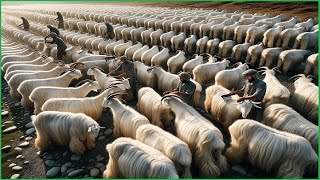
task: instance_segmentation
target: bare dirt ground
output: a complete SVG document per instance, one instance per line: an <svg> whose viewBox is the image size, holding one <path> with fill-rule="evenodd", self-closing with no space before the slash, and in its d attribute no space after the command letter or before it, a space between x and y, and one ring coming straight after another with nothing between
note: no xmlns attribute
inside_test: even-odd
<svg viewBox="0 0 320 180"><path fill-rule="evenodd" d="M70 161L71 153L64 147L60 147L50 151L44 152L39 156L34 145L34 141L35 135L30 135L34 138L28 142L31 144L21 152L16 152L12 149L16 147L21 143L24 142L24 138L20 138L27 129L23 126L31 121L30 117L34 111L23 108L17 101L12 100L9 94L9 87L3 78L2 80L2 109L6 109L10 112L8 116L2 118L2 124L12 120L19 130L12 134L2 136L2 147L11 144L12 148L9 154L2 154L2 178L9 178L12 174L17 173L21 174L20 178L42 178L46 177L46 173L51 167L45 165L45 161L49 159L47 156L52 155L55 162L54 166L61 166L68 162L72 162L72 166L68 169L85 169L82 173L77 176L79 178L84 177L88 177L90 170L98 164L97 156L100 155L104 158L98 162L107 165L108 159L108 155L104 147L115 139L110 134L106 136L105 131L112 128L112 113L108 110L105 111L99 121L100 125L107 128L101 131L99 137L105 136L107 138L97 141L97 147L91 151L87 152L77 161ZM318 13L318 3L275 3L271 2L263 3L254 3L226 2L224 3L206 2L132 2L127 3L107 3L110 4L121 4L135 6L156 6L176 8L199 8L225 10L229 12L233 12L237 10L252 13L268 13L272 16L280 14L284 14L287 18L294 16L298 16L303 20L310 17L317 17ZM258 169L251 166L247 161L239 165L248 173L242 174L233 170L229 167L228 171L223 174L220 178L275 178L274 174L270 173L266 173ZM227 148L230 142L230 137L217 122L213 119L201 107L200 113L208 119L222 131L224 135L224 140ZM288 81L288 77L281 75L277 75L281 82L292 91L293 90L292 83ZM8 168L9 163L15 163L23 167L22 171L15 172ZM197 171L194 167L192 173L194 178L198 178ZM15 159L19 154L25 156L25 160ZM67 177L68 173L62 173L55 177ZM201 98L203 102L206 96L203 90ZM14 124L6 124L2 129L9 127ZM102 178L102 168L97 178ZM135 107L136 102L133 102L128 105ZM2 5L13 4L8 2L2 2ZM22 164L26 160L30 161L29 164ZM97 2L89 4L107 4ZM170 127L167 131L174 132ZM305 177L314 177L306 175Z"/></svg>

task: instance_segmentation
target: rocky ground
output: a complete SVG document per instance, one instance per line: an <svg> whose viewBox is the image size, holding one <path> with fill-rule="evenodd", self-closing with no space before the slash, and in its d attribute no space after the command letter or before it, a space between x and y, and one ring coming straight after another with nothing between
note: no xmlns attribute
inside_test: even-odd
<svg viewBox="0 0 320 180"><path fill-rule="evenodd" d="M33 110L29 110L22 107L20 102L12 99L9 94L9 88L3 77L1 91L2 103L2 178L43 178L47 177L56 178L89 178L93 177L98 178L102 178L102 174L108 161L108 154L105 149L107 144L113 142L112 131L112 114L109 110L105 110L102 117L98 121L101 126L106 128L101 130L97 140L97 146L92 150L84 154L80 157L73 154L65 147L58 147L50 151L40 152L34 147L35 133L30 117L33 113ZM208 8L231 11L239 10L243 11L276 14L282 13L289 17L296 15L303 19L313 16L317 17L317 3L220 3L205 2L201 3L184 3L180 2L170 3L132 3L125 3L128 5L165 6L177 8L183 7L196 8ZM265 172L253 167L249 163L245 162L242 164L230 167L220 178L275 178L274 174ZM226 148L229 146L230 140L229 134L201 108L197 110L205 117L211 121L223 132ZM292 91L293 89L292 82L288 82L288 77L281 75L277 75L281 82ZM198 177L197 169L192 168L192 173L194 178ZM174 134L174 129L169 127L167 130ZM201 98L204 102L205 95L203 90ZM135 107L136 102L132 102L128 105ZM306 177L315 177L310 175L306 175Z"/></svg>

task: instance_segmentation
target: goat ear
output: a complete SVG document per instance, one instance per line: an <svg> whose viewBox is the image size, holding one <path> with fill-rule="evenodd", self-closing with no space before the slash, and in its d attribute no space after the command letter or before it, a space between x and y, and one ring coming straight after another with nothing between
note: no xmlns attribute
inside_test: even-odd
<svg viewBox="0 0 320 180"><path fill-rule="evenodd" d="M92 127L89 127L88 130L88 132L92 132Z"/></svg>

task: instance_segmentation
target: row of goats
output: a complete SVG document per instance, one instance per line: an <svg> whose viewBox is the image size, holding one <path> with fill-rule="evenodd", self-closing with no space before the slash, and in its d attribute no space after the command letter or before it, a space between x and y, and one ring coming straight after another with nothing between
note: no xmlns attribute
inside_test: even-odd
<svg viewBox="0 0 320 180"><path fill-rule="evenodd" d="M159 33L163 29L159 29L155 31L151 30L134 29L133 27L128 28L124 28L123 25L115 28L116 38L123 38L115 42L114 40L105 41L98 36L101 31L101 27L105 26L101 23L82 21L88 29L88 34L81 34L81 30L77 33L62 33L65 40L69 43L78 44L82 47L98 51L105 54L114 54L118 56L125 54L126 49L130 48L131 52L138 49L141 50L133 58L133 54L128 52L129 57L135 60L140 60L141 52L148 50L150 51L142 61L147 65L161 65L164 69L168 68L171 73L176 73L182 70L181 64L186 62L188 59L181 59L179 64L172 63L173 61L169 61L170 52L178 50L183 50L187 55L209 53L212 55L218 55L223 58L229 58L233 62L240 62L249 64L253 67L259 67L266 66L270 68L276 67L285 74L292 73L296 74L303 73L306 75L311 74L317 77L317 54L312 54L311 49L317 48L317 42L310 39L317 39L317 30L310 32L296 31L292 29L288 29L281 31L272 28L261 34L263 38L259 40L257 46L249 42L243 43L244 41L239 42L231 40L226 40L221 42L219 38L210 39L206 36L199 39L193 34L188 39L185 34L181 33L177 35L172 31L165 33ZM237 37L242 37L249 40L252 36L256 39L257 35L251 33L260 32L258 29L236 31L236 28L234 31ZM291 49L287 50L289 42L296 40L304 43L299 49ZM308 22L296 24L299 29L307 28L310 30L315 21L308 20ZM274 45L277 40L282 41L282 47L271 46L270 43ZM152 63L151 56L157 54L162 58L155 58L156 63ZM28 13L30 18L36 20L39 16L36 14ZM276 28L279 29L280 25L277 24ZM165 48L155 47L160 45ZM87 27L88 23L93 25ZM198 64L204 61L200 60ZM300 68L292 68L297 66ZM44 32L42 27L41 32Z"/></svg>
<svg viewBox="0 0 320 180"><path fill-rule="evenodd" d="M179 83L178 75L167 72L157 64L152 67L135 60L135 67L138 81L142 84L150 87L141 88L138 93L137 111L126 105L121 96L130 88L127 80L118 80L107 76L100 67L90 67L86 72L88 76L93 76L96 81L84 81L79 87L67 87L74 79L81 79L83 70L87 68L85 62L71 61L72 57L79 57L80 48L76 46L69 46L68 57L65 62L55 61L53 57L41 56L40 52L30 52L32 41L40 37L31 33L17 30L13 31L11 27L3 26L3 36L8 35L9 39L2 39L2 66L7 68L5 76L10 73L14 74L9 80L21 74L28 78L22 79L15 89L20 96L24 107L35 107L35 115L32 119L37 131L36 147L42 150L47 149L55 145L64 145L69 147L72 152L80 154L95 147L95 140L100 129L98 122L104 108L109 107L113 114L113 136L118 138L113 143L108 145L109 161L103 176L109 178L124 177L147 178L191 178L190 166L193 161L201 177L217 177L227 170L227 161L232 164L236 164L246 160L267 172L276 172L276 177L293 178L301 178L305 171L317 172L317 141L318 127L312 123L317 123L318 95L318 87L312 83L310 78L303 75L295 76L295 91L290 97L290 92L275 78L276 69L264 68L265 78L268 87L264 102L266 106L262 123L246 119L238 120L241 115L245 115L248 110L248 106L253 106L252 102L245 102L240 105L235 103L237 97L233 95L231 100L225 101L220 96L229 92L226 86L230 89L237 86L216 84L206 88L205 110L209 113L228 130L231 136L231 143L223 155L225 145L221 131L192 107L188 105L178 97L172 95L161 97L154 89L161 91L171 90ZM241 63L235 71L224 71L226 77L231 77L230 82L240 82L242 69L247 69L246 65ZM175 116L174 123L176 130L177 137L161 129L171 123L170 111L174 112ZM84 97L92 90L100 90L100 94L93 97ZM45 68L35 67L29 62L44 62ZM229 64L228 60L224 59L220 62L223 70ZM218 57L209 56L208 62L217 61ZM18 39L20 43L11 42L11 38ZM289 100L294 104L293 109L289 107ZM196 100L200 102L200 96L194 99L196 106ZM16 63L22 65L15 68ZM196 57L204 58L202 54ZM55 74L49 72L55 70Z"/></svg>
<svg viewBox="0 0 320 180"><path fill-rule="evenodd" d="M105 41L101 37L86 36L85 34L62 31L62 36L66 41L72 44L78 44L82 47L95 50L99 50L100 53L114 54L117 56L126 55L131 60L140 61L147 65L152 66L159 65L173 74L183 70L187 72L193 73L194 80L198 82L202 85L205 83L214 81L216 73L216 62L209 58L209 60L204 60L200 53L200 56L195 54L189 61L185 54L188 52L188 47L191 47L189 41L184 41L185 51L181 51L172 56L169 48L154 46L151 48L147 45L143 46L139 41L134 45L132 41L125 42L122 39L116 42L111 40ZM317 53L313 54L310 51L297 49L285 50L281 48L264 48L262 43L251 46L248 44L241 44L235 45L229 41L224 41L220 43L218 41L212 40L202 43L202 39L199 39L194 46L199 49L198 53L203 52L207 52L211 54L218 54L216 53L212 52L212 49L218 49L220 54L226 54L221 57L229 57L230 62L244 62L244 58L247 64L258 67L266 66L270 68L276 67L285 74L292 73L300 73L304 72L305 76L311 74L317 77ZM106 68L106 63L102 60L103 56L94 55L96 56L85 59L78 60L82 62L90 60L92 65L103 66ZM45 31L46 26L35 25L36 32L41 32ZM83 50L76 58L72 58L74 62L80 55L89 55ZM212 72L208 76L203 72ZM99 62L93 62L91 61L99 59ZM209 48L205 51L206 46L211 48ZM54 58L55 53L51 53ZM292 68L296 66L299 68Z"/></svg>
<svg viewBox="0 0 320 180"><path fill-rule="evenodd" d="M90 17L90 14L82 12L82 14L77 16L62 12L65 16L65 28L83 33L96 34L102 34L106 29L104 22L112 22L114 27L117 39L122 38L126 41L131 39L134 42L141 39L140 34L145 30L144 34L149 34L154 32L155 43L159 43L159 36L165 33L169 36L177 35L182 31L186 37L193 35L199 39L205 37L212 39L217 38L221 40L233 40L238 44L246 42L252 45L262 41L264 35L265 37L263 41L266 47L273 47L277 46L285 49L292 48L297 48L301 45L301 49L312 49L317 48L317 43L310 39L316 39L317 34L315 31L317 27L315 18L311 18L304 22L300 22L299 18L294 17L286 21L283 15L279 15L269 19L269 15L247 14L241 12L228 13L221 11L215 11L206 17L198 18L200 17L192 15L181 15L167 14L164 18L159 15L158 19L152 21L152 15L149 20L146 14L140 15L129 15L123 14L122 16L114 15L115 17L108 15L100 15L100 17ZM54 16L49 14L55 14L54 9L42 15L43 10L38 10L39 13L31 13L27 11L20 11L10 12L10 14L21 15L25 16L38 22L54 24ZM292 41L300 34L294 45ZM133 29L133 37L128 33ZM200 24L200 20L207 21ZM190 20L192 18L195 20Z"/></svg>

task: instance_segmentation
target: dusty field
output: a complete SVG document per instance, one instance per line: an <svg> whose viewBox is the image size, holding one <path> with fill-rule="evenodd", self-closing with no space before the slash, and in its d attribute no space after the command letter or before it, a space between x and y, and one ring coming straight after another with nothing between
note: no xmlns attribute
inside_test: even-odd
<svg viewBox="0 0 320 180"><path fill-rule="evenodd" d="M21 143L24 142L24 138L20 138L27 129L23 126L30 121L30 117L33 113L33 110L28 110L22 107L18 102L11 99L8 86L4 79L2 79L2 109L6 109L10 112L8 116L2 118L2 124L12 120L19 130L12 134L2 136L2 147L6 145L11 145L12 147L10 154L2 154L2 178L10 178L11 175L17 173L21 174L20 178L45 178L47 173L52 166L45 165L46 160L51 160L47 157L52 155L55 162L53 166L61 166L69 162L73 163L69 169L83 169L83 172L77 176L79 178L90 176L90 170L98 164L97 156L100 155L103 157L99 162L105 165L108 161L108 155L104 147L115 139L110 134L104 133L109 129L113 129L112 120L112 113L107 109L99 121L100 125L107 128L101 131L99 137L105 136L105 139L97 140L97 147L93 150L86 153L77 161L70 161L71 153L64 147L59 147L51 151L43 152L39 156L34 146L34 141L35 135L30 136L34 138L28 142L31 144L21 152L16 152L12 150ZM130 2L122 4L136 6L158 6L176 8L204 8L224 10L231 12L238 10L253 13L268 13L271 15L285 14L287 18L294 16L298 16L303 20L310 17L317 17L318 13L318 3L275 3L271 2L265 3L238 3L233 2L227 3L201 2L173 2L167 3L163 2L141 3ZM274 174L264 172L251 166L248 162L240 164L241 168L247 172L245 174L237 172L230 167L220 178L275 178ZM226 149L229 145L230 137L228 133L224 132L223 128L202 109L198 109L202 115L211 121L223 132ZM292 82L288 82L288 76L277 75L281 82L292 91ZM23 167L22 171L15 172L8 168L9 163L15 163ZM192 171L194 178L199 178L197 171L194 167ZM61 173L56 177L67 177L69 173ZM25 156L25 160L16 159L19 154ZM2 130L13 125L13 123L2 126ZM173 127L168 127L166 130L174 133ZM102 173L103 167L100 171L97 178L102 178ZM14 3L2 2L2 6L8 4L12 5ZM205 94L203 90L201 98L203 101L205 98ZM133 102L128 105L135 107L136 102ZM30 164L22 164L27 160ZM104 3L90 3L93 4L106 4ZM109 3L119 5L120 3ZM310 177L308 174L304 177Z"/></svg>

